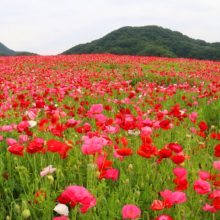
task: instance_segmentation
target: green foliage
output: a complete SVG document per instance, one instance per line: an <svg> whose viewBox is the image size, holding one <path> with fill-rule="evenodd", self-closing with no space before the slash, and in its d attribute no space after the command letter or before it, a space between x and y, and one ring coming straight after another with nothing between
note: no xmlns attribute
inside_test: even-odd
<svg viewBox="0 0 220 220"><path fill-rule="evenodd" d="M4 45L1 43L0 44L0 56L28 56L39 55L35 53L25 52L17 52L12 50L8 48Z"/></svg>
<svg viewBox="0 0 220 220"><path fill-rule="evenodd" d="M67 55L72 54L81 54L104 53L120 55L129 55L150 56L167 57L174 58L178 57L208 60L215 60L220 61L220 43L208 43L202 40L196 40L184 35L179 32L155 26L131 27L123 27L108 34L102 38L96 40L89 43L77 45L62 53Z"/></svg>

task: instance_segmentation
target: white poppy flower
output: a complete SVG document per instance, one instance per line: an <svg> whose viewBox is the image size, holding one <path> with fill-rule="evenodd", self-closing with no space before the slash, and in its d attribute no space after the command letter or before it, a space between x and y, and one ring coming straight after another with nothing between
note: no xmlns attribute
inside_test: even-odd
<svg viewBox="0 0 220 220"><path fill-rule="evenodd" d="M28 122L30 126L30 128L31 128L37 125L37 122L32 120L30 121L28 121Z"/></svg>
<svg viewBox="0 0 220 220"><path fill-rule="evenodd" d="M69 211L67 206L63 204L58 204L58 206L57 204L53 210L57 212L58 214L68 216Z"/></svg>

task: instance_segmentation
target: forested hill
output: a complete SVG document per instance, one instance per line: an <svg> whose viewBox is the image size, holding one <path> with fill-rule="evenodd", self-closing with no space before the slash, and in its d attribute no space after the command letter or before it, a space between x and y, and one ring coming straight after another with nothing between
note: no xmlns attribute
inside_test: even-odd
<svg viewBox="0 0 220 220"><path fill-rule="evenodd" d="M121 55L129 55L150 56L171 57L175 58L178 57L198 59L209 60L215 60L220 61L220 43L208 43L202 40L196 40L189 37L181 33L176 31L172 31L161 27L155 26L132 27L128 26L129 27L123 27L110 33L103 37L97 40L91 41L93 42L78 45L62 53L67 55L70 54L82 54L101 53L105 53Z"/></svg>
<svg viewBox="0 0 220 220"><path fill-rule="evenodd" d="M25 56L32 55L36 55L38 54L27 52L17 52L13 50L10 49L0 42L0 56Z"/></svg>

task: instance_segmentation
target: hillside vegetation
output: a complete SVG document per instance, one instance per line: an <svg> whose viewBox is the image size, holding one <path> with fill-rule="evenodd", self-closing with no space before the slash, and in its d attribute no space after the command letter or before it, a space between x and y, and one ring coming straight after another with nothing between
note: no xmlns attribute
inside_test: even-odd
<svg viewBox="0 0 220 220"><path fill-rule="evenodd" d="M33 55L37 55L36 53L24 52L17 52L13 50L10 49L0 42L0 56L26 56Z"/></svg>
<svg viewBox="0 0 220 220"><path fill-rule="evenodd" d="M123 27L110 33L103 37L97 40L91 41L93 42L78 45L71 48L62 53L67 55L70 54L88 54L97 53L101 54L104 53L120 55L129 55L150 56L169 57L174 58L178 57L208 60L213 60L220 61L220 43L208 43L202 40L196 40L189 37L179 32L171 30L156 26L132 27Z"/></svg>

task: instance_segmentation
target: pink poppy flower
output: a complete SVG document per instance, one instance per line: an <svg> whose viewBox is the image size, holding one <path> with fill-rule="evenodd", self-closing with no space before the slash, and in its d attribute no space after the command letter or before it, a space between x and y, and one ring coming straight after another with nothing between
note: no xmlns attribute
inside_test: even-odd
<svg viewBox="0 0 220 220"><path fill-rule="evenodd" d="M187 171L187 169L180 167L176 167L173 171L173 172L176 176L180 178L180 180L182 180L186 179Z"/></svg>
<svg viewBox="0 0 220 220"><path fill-rule="evenodd" d="M57 168L52 168L52 165L47 166L49 167L44 168L42 172L40 173L41 177L42 177L50 173L53 173L56 169Z"/></svg>
<svg viewBox="0 0 220 220"><path fill-rule="evenodd" d="M159 216L154 220L175 220L173 218L168 215L164 214Z"/></svg>
<svg viewBox="0 0 220 220"><path fill-rule="evenodd" d="M119 131L119 126L114 127L112 126L106 126L104 131L110 134L115 134L113 133L117 134Z"/></svg>
<svg viewBox="0 0 220 220"><path fill-rule="evenodd" d="M11 146L11 145L16 144L17 144L17 141L16 140L12 138L7 138L9 139L6 139L7 144Z"/></svg>
<svg viewBox="0 0 220 220"><path fill-rule="evenodd" d="M12 132L13 131L13 127L10 125L3 125L2 128L3 131Z"/></svg>
<svg viewBox="0 0 220 220"><path fill-rule="evenodd" d="M211 192L211 188L210 183L209 183L206 181L199 179L200 180L196 180L194 183L194 191L197 191L197 193L202 194L206 194L210 192Z"/></svg>
<svg viewBox="0 0 220 220"><path fill-rule="evenodd" d="M19 138L19 144L25 143L26 142L30 140L30 138L26 135L20 135Z"/></svg>
<svg viewBox="0 0 220 220"><path fill-rule="evenodd" d="M89 112L91 112L93 114L98 114L102 112L103 110L104 109L102 104L93 104L90 109Z"/></svg>
<svg viewBox="0 0 220 220"><path fill-rule="evenodd" d="M83 144L81 149L82 153L87 154L85 155L90 155L95 153L101 150L102 150L103 146L107 145L108 141L105 139L101 137L99 137L99 138L95 136L95 137L85 140L84 144Z"/></svg>
<svg viewBox="0 0 220 220"><path fill-rule="evenodd" d="M201 209L204 211L208 211L208 210L214 213L215 213L218 211L214 209L214 206L211 206L207 203L205 203L205 206Z"/></svg>
<svg viewBox="0 0 220 220"><path fill-rule="evenodd" d="M211 174L209 172L205 171L199 171L198 173L199 177L203 180L209 179L211 176Z"/></svg>
<svg viewBox="0 0 220 220"><path fill-rule="evenodd" d="M125 218L131 219L135 219L140 217L141 211L137 206L133 205L128 204L130 205L125 205L122 209L123 219L127 219Z"/></svg>
<svg viewBox="0 0 220 220"><path fill-rule="evenodd" d="M21 132L25 130L25 128L28 128L29 126L29 125L28 121L23 121L19 123L17 127L17 129Z"/></svg>
<svg viewBox="0 0 220 220"><path fill-rule="evenodd" d="M99 121L97 122L105 123L107 119L107 116L106 116L102 114L98 114L95 116L95 120Z"/></svg>
<svg viewBox="0 0 220 220"><path fill-rule="evenodd" d="M168 200L170 204L179 203L184 203L187 199L186 194L182 192L175 192L171 194Z"/></svg>
<svg viewBox="0 0 220 220"><path fill-rule="evenodd" d="M213 166L218 172L220 169L220 160L219 161L215 161L213 162Z"/></svg>
<svg viewBox="0 0 220 220"><path fill-rule="evenodd" d="M106 173L104 177L105 178L110 178L114 181L118 178L119 172L117 169L109 169L105 171L107 172Z"/></svg>
<svg viewBox="0 0 220 220"><path fill-rule="evenodd" d="M209 194L208 199L211 199L220 198L220 190L215 190L214 188L213 193Z"/></svg>
<svg viewBox="0 0 220 220"><path fill-rule="evenodd" d="M61 217L56 217L52 219L54 220L67 220L68 218L68 216L59 216Z"/></svg>
<svg viewBox="0 0 220 220"><path fill-rule="evenodd" d="M191 127L190 130L191 131L194 133L198 132L197 131L194 127Z"/></svg>
<svg viewBox="0 0 220 220"><path fill-rule="evenodd" d="M66 188L62 194L61 194L63 198L69 199L73 204L78 203L84 206L80 208L82 214L85 214L89 208L95 206L97 202L96 198L89 193L89 192L86 188L78 186L73 185Z"/></svg>
<svg viewBox="0 0 220 220"><path fill-rule="evenodd" d="M150 136L152 133L152 129L150 127L146 126L146 127L141 128L141 134L144 135Z"/></svg>
<svg viewBox="0 0 220 220"><path fill-rule="evenodd" d="M0 135L0 141L3 141L4 138L2 138L4 137Z"/></svg>
<svg viewBox="0 0 220 220"><path fill-rule="evenodd" d="M161 191L160 190L160 194L163 198L168 199L169 199L169 198L172 194L173 192L170 190L166 189L166 190L163 191L165 192Z"/></svg>

